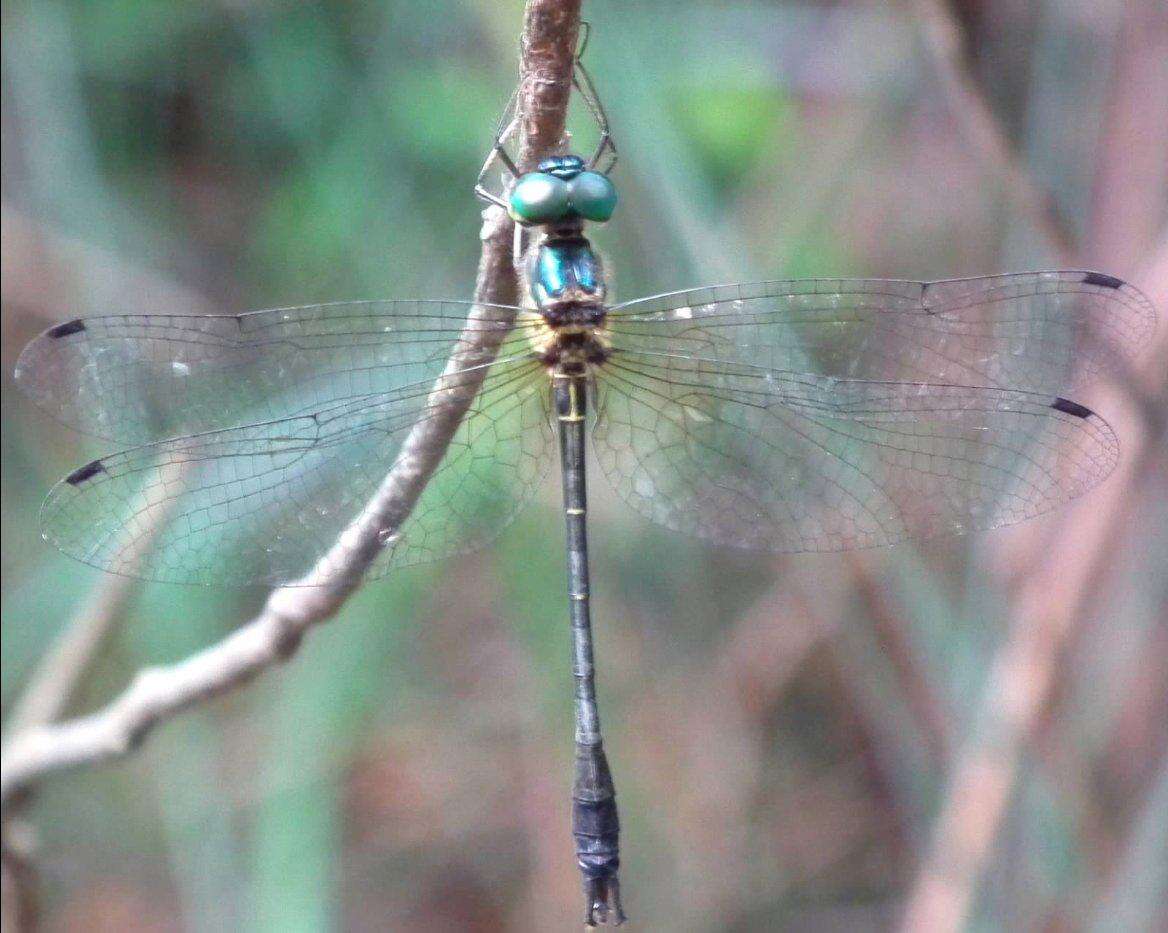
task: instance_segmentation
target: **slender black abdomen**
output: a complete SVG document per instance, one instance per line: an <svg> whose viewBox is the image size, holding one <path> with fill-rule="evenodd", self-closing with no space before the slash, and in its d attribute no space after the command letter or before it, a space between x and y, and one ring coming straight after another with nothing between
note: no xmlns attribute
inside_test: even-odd
<svg viewBox="0 0 1168 933"><path fill-rule="evenodd" d="M585 924L605 923L611 910L618 925L625 920L619 895L619 827L614 786L603 747L596 699L591 624L586 522L585 439L586 375L557 371L553 373L553 394L560 442L567 545L570 620L572 636L572 666L575 683L575 773L573 786L572 830L576 843L577 861L582 873L586 903Z"/></svg>

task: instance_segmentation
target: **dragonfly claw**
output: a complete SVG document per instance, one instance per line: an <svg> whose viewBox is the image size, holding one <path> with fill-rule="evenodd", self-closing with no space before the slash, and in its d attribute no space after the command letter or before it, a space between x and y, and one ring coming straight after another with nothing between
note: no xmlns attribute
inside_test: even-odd
<svg viewBox="0 0 1168 933"><path fill-rule="evenodd" d="M611 915L612 926L621 926L627 918L623 910L620 897L619 882L615 874L606 876L586 878L584 883L586 902L585 926L590 927L608 924Z"/></svg>

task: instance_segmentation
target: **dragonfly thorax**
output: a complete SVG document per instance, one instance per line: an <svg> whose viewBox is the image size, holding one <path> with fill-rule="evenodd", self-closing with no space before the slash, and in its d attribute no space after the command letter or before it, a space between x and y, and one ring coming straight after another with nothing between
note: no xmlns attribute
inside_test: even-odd
<svg viewBox="0 0 1168 933"><path fill-rule="evenodd" d="M557 230L541 239L529 253L526 271L528 290L537 310L546 317L554 318L562 315L572 308L583 306L602 307L608 294L602 261L578 227Z"/></svg>
<svg viewBox="0 0 1168 933"><path fill-rule="evenodd" d="M606 314L605 301L607 291L602 262L581 230L580 224L562 226L547 234L531 250L525 265L528 290L542 325L532 334L532 343L545 364L559 371L580 372L605 360L608 354L607 334L604 327Z"/></svg>
<svg viewBox="0 0 1168 933"><path fill-rule="evenodd" d="M558 328L547 327L545 340L540 352L543 363L552 371L572 375L586 375L592 367L602 365L609 356L606 333L600 328L566 326Z"/></svg>

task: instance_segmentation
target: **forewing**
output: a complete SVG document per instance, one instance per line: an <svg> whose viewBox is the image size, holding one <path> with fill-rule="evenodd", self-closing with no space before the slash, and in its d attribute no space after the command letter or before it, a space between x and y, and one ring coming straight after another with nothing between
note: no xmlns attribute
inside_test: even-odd
<svg viewBox="0 0 1168 933"><path fill-rule="evenodd" d="M468 318L472 303L439 301L368 301L268 310L228 316L125 314L79 319L51 328L28 345L17 362L16 382L36 403L69 425L90 434L132 444L309 414L330 404L387 393L437 377L463 329L510 331L516 308L485 306ZM506 356L523 341L529 322L518 322L500 354Z"/></svg>
<svg viewBox="0 0 1168 933"><path fill-rule="evenodd" d="M594 440L601 468L621 496L643 516L673 529L734 546L785 552L834 551L890 544L900 540L984 529L1025 520L1085 491L1108 475L1118 458L1117 442L1106 422L1085 408L1061 398L1000 388L844 379L816 374L793 374L727 361L642 355L628 350L614 353L598 374L598 409Z"/></svg>
<svg viewBox="0 0 1168 933"><path fill-rule="evenodd" d="M379 488L413 426L430 412L432 384L428 380L398 390L334 403L305 415L182 437L129 450L89 464L55 486L41 511L45 537L70 555L104 570L158 581L209 584L280 584L299 580L335 543ZM412 513L371 567L370 575L476 547L493 537L531 496L550 463L545 384L540 367L527 354L494 363L442 461ZM478 376L470 370L451 376L449 385ZM337 568L324 567L316 581L327 584Z"/></svg>
<svg viewBox="0 0 1168 933"><path fill-rule="evenodd" d="M1156 323L1151 303L1134 287L1106 274L1078 271L1013 274L933 282L815 279L721 286L657 296L617 306L608 316L614 348L645 353L675 353L760 366L775 372L812 372L842 379L998 387L1061 395L1135 354L1146 345Z"/></svg>

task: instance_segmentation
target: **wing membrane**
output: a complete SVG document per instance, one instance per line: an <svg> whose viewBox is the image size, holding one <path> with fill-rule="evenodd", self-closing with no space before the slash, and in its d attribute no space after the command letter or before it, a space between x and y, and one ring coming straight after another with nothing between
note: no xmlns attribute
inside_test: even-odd
<svg viewBox="0 0 1168 933"><path fill-rule="evenodd" d="M607 317L613 356L598 371L598 418L593 437L605 473L632 507L667 526L730 544L785 551L837 550L1011 523L1046 510L1099 482L1114 466L1118 444L1105 422L1061 393L1136 353L1155 327L1152 306L1134 287L1099 273L1054 271L927 283L879 280L808 280L696 289L616 306ZM45 536L75 557L116 572L175 582L280 584L300 577L330 546L378 487L414 424L429 414L431 388L465 327L479 328L500 353L444 460L408 520L371 572L469 549L490 538L529 496L549 463L546 382L527 339L540 319L506 306L475 306L464 302L383 301L311 306L231 316L121 315L72 321L48 331L29 346L18 363L17 381L41 405L80 430L144 445L90 464L57 485L43 508ZM152 550L137 545L148 536L158 536Z"/></svg>
<svg viewBox="0 0 1168 933"><path fill-rule="evenodd" d="M627 351L687 354L761 366L773 372L813 372L842 379L986 386L1058 394L1131 357L1145 345L1156 324L1151 303L1133 287L1113 277L1094 272L1068 271L1013 274L934 282L883 280L796 280L704 288L638 300L614 308L609 317L613 346Z"/></svg>
<svg viewBox="0 0 1168 933"><path fill-rule="evenodd" d="M602 469L618 493L639 513L672 529L735 546L786 552L831 551L886 545L904 539L990 528L1025 520L1085 491L1108 475L1118 458L1118 443L1106 423L1086 408L1056 397L1008 389L922 383L841 379L816 373L792 373L714 359L626 352L615 353L598 375L598 416L593 438Z"/></svg>
<svg viewBox="0 0 1168 933"><path fill-rule="evenodd" d="M511 323L517 309L501 306L479 306L483 313L467 320L472 303L440 301L368 301L268 310L236 315L114 315L75 320L46 331L26 348L17 364L16 381L31 398L60 420L87 433L131 444L308 414L334 402L386 393L437 377L464 327L500 333L515 328L500 351L504 357L518 352L529 322Z"/></svg>
<svg viewBox="0 0 1168 933"><path fill-rule="evenodd" d="M414 424L430 412L429 384L418 383L398 390L337 402L309 414L177 438L124 451L80 469L53 488L41 512L45 537L71 556L109 571L158 581L212 584L282 584L299 578L325 554L378 488ZM550 432L542 372L527 354L494 363L436 473L400 532L371 568L370 575L477 547L500 531L532 493L547 470ZM140 546L144 534L152 537L149 549ZM472 379L473 369L452 377Z"/></svg>

